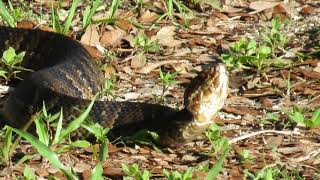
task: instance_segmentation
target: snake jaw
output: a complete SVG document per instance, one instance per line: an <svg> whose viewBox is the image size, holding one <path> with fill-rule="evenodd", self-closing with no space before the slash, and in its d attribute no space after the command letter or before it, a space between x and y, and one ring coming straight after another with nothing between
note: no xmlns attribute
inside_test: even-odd
<svg viewBox="0 0 320 180"><path fill-rule="evenodd" d="M204 72L200 74L192 81L190 89L187 89L185 95L185 102L186 108L192 113L193 117L193 122L189 123L182 131L182 137L188 141L195 139L199 135L213 123L218 111L222 108L227 98L228 82L229 80L227 70L223 64L219 63L219 64Z"/></svg>

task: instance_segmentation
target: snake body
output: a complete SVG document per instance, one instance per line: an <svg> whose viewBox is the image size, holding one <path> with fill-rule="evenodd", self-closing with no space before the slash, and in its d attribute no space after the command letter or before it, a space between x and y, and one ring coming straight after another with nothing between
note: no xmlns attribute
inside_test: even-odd
<svg viewBox="0 0 320 180"><path fill-rule="evenodd" d="M21 128L28 122L32 115L41 109L44 101L51 111L58 111L62 107L65 115L77 113L79 109L84 110L91 101L94 95L102 91L102 86L104 82L104 78L103 74L92 58L81 44L74 40L66 36L60 34L34 29L24 29L5 27L0 27L0 54L12 46L18 53L25 50L26 54L21 64L24 68L33 69L33 73L20 73L22 80L18 82L13 92L11 92L2 104L0 110L0 120L2 124L7 124L17 128ZM207 128L212 123L214 118L223 105L227 97L228 75L225 68L222 64L218 64L210 69L199 74L193 81L185 93L185 108L179 111L173 109L162 105L134 102L96 101L90 113L91 117L105 127L112 128L119 131L126 131L128 127L148 128L159 133L161 138L161 144L167 146L173 146L193 140Z"/></svg>

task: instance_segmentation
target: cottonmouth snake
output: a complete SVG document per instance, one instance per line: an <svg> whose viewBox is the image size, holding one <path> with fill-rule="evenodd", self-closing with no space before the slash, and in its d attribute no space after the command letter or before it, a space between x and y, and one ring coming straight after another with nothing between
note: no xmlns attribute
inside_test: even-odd
<svg viewBox="0 0 320 180"><path fill-rule="evenodd" d="M85 109L95 94L101 92L104 81L103 73L80 43L66 36L59 34L45 31L4 27L0 27L0 50L1 54L10 47L13 47L17 53L23 51L27 52L21 65L25 68L34 70L32 73L21 73L23 80L17 83L14 91L8 95L2 104L0 110L0 116L2 124L7 124L15 127L22 128L36 111L40 110L44 101L49 108L53 111L58 110L63 106L64 114L71 114L77 112L75 109ZM157 104L130 102L96 101L90 113L91 117L105 127L109 127L120 131L127 131L126 127L135 126L146 127L159 133L161 138L160 144L167 146L173 146L190 141L200 134L212 123L214 118L223 105L227 97L228 75L226 69L222 64L219 64L201 73L194 79L186 90L184 98L185 104L185 108L179 111Z"/></svg>

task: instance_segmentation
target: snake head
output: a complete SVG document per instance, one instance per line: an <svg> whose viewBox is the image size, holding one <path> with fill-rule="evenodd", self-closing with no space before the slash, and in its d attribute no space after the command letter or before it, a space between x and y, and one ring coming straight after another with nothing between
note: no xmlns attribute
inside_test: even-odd
<svg viewBox="0 0 320 180"><path fill-rule="evenodd" d="M209 69L202 71L197 77L193 79L189 87L186 89L184 97L185 108L193 115L193 120L183 131L183 135L186 139L193 138L196 134L200 134L213 123L214 119L219 111L223 106L227 98L228 94L228 84L229 80L228 73L224 64L220 63Z"/></svg>

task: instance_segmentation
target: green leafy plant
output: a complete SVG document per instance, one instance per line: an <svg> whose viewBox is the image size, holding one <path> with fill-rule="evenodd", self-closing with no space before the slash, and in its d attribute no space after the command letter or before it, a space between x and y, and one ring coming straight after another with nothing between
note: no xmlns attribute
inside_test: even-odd
<svg viewBox="0 0 320 180"><path fill-rule="evenodd" d="M205 133L206 136L210 142L213 153L217 154L217 153L221 152L220 158L219 159L215 165L210 169L207 175L206 180L208 180L215 179L221 170L223 166L223 163L229 153L229 152L231 148L229 142L229 140L225 137L222 136L220 131L220 127L215 124L212 124L207 130Z"/></svg>
<svg viewBox="0 0 320 180"><path fill-rule="evenodd" d="M270 164L272 165L267 165L260 170L256 173L254 174L248 171L247 169L243 170L243 172L245 176L246 179L260 180L262 179L266 180L281 179L293 179L300 180L305 179L299 175L298 171L293 170L295 169L289 171L289 170L276 164Z"/></svg>
<svg viewBox="0 0 320 180"><path fill-rule="evenodd" d="M11 47L9 47L3 54L1 60L3 65L0 69L0 76L4 77L6 80L7 82L13 75L13 77L18 78L16 75L21 72L24 71L33 71L29 69L27 69L21 66L21 62L22 62L25 55L25 52L23 51L18 54L16 54L15 50Z"/></svg>
<svg viewBox="0 0 320 180"><path fill-rule="evenodd" d="M269 57L271 53L271 48L267 46L263 45L258 47L256 41L254 40L249 40L245 38L243 38L237 42L231 44L230 47L231 49L229 53L223 54L221 55L222 59L226 64L229 67L234 67L247 68L247 66L252 66L258 68L258 71L262 70L265 62Z"/></svg>
<svg viewBox="0 0 320 180"><path fill-rule="evenodd" d="M272 53L275 53L275 49L280 50L283 52L284 52L284 48L286 43L287 43L287 38L285 34L280 31L288 24L288 22L287 20L283 22L280 21L280 17L276 17L271 20L272 25L271 30L268 29L266 33L262 33L262 37L264 42L266 43L271 47Z"/></svg>
<svg viewBox="0 0 320 180"><path fill-rule="evenodd" d="M67 18L63 25L61 23L60 25L59 14L59 8L60 10L59 3L57 9L54 9L53 4L52 2L51 6L51 10L52 26L55 32L65 34L67 33L71 26L72 20L75 13L77 6L78 8L79 1L77 0L73 0L72 3L70 10L69 10Z"/></svg>
<svg viewBox="0 0 320 180"><path fill-rule="evenodd" d="M138 166L138 165L134 163L135 164L129 165L122 164L122 171L128 176L124 177L124 180L149 180L150 176L150 172L146 170L141 171Z"/></svg>
<svg viewBox="0 0 320 180"><path fill-rule="evenodd" d="M101 180L105 179L103 177L103 169L101 164L99 163L93 168L90 178L90 180Z"/></svg>
<svg viewBox="0 0 320 180"><path fill-rule="evenodd" d="M166 179L171 180L192 180L193 168L189 167L186 171L182 173L178 172L179 171L170 172L165 169L164 168L163 173Z"/></svg>
<svg viewBox="0 0 320 180"><path fill-rule="evenodd" d="M146 36L144 32L140 32L134 39L133 42L145 52L158 52L160 49L160 47L157 40L151 40Z"/></svg>
<svg viewBox="0 0 320 180"><path fill-rule="evenodd" d="M240 162L243 163L252 163L255 159L250 153L248 150L245 149L241 151L238 157L239 157Z"/></svg>
<svg viewBox="0 0 320 180"><path fill-rule="evenodd" d="M19 139L16 140L15 144L11 146L11 131L15 132L17 134L21 137L28 141L38 152L42 156L46 158L52 165L63 172L68 179L77 179L73 172L66 169L66 168L60 161L57 156L56 152L63 152L71 147L88 147L91 145L87 141L81 140L76 141L62 146L57 145L63 142L67 141L70 134L79 128L82 123L87 118L95 100L96 96L95 97L90 104L86 110L78 117L73 120L67 125L65 129L62 128L62 122L63 116L62 109L60 113L52 115L48 114L44 105L42 111L43 112L35 114L29 122L35 122L36 126L36 131L38 138L23 130L17 129L6 125L7 132L6 130L5 141L6 143L2 150L2 153L5 160L8 159L11 153ZM50 138L46 123L48 123L57 120L55 119L59 118L56 128L55 134L53 138Z"/></svg>
<svg viewBox="0 0 320 180"><path fill-rule="evenodd" d="M306 125L307 127L312 128L320 128L320 109L315 110L313 113L311 118L309 119L306 118L303 111L297 107L294 107L291 112L285 113L288 115L289 119L297 123L301 123Z"/></svg>
<svg viewBox="0 0 320 180"><path fill-rule="evenodd" d="M32 169L27 166L24 168L23 174L24 178L24 179L29 180L36 180L37 178L33 171L32 170Z"/></svg>
<svg viewBox="0 0 320 180"><path fill-rule="evenodd" d="M160 79L159 77L160 83L162 86L163 87L161 96L158 99L158 101L162 101L164 97L165 92L167 91L169 87L175 85L179 83L180 82L173 79L177 76L177 72L172 72L174 73L169 72L165 73L161 70L161 67L159 71Z"/></svg>
<svg viewBox="0 0 320 180"><path fill-rule="evenodd" d="M99 147L99 152L98 159L103 162L106 161L106 160L108 156L108 146L109 142L106 136L110 129L109 128L105 128L100 125L101 124L95 123L85 123L87 124L82 124L82 128L83 127L96 137L96 139L100 142Z"/></svg>
<svg viewBox="0 0 320 180"><path fill-rule="evenodd" d="M102 5L102 1L100 0L94 0L92 1L91 2L91 6L87 6L84 11L83 14L83 20L82 25L83 29L86 29L87 27L91 22L93 16L101 5Z"/></svg>
<svg viewBox="0 0 320 180"><path fill-rule="evenodd" d="M116 78L115 76L111 76L111 78L105 80L104 84L103 89L104 94L108 97L112 97L113 100L114 98L114 93L116 86Z"/></svg>
<svg viewBox="0 0 320 180"><path fill-rule="evenodd" d="M159 141L160 140L160 136L155 132L143 129L140 130L136 132L131 136L125 137L124 140L125 143L131 144L136 143L134 144L139 144L147 146L150 146L155 150L159 152L161 152L161 149L156 145Z"/></svg>
<svg viewBox="0 0 320 180"><path fill-rule="evenodd" d="M214 153L223 152L227 149L229 148L229 142L227 138L222 136L220 131L220 127L215 124L214 124L210 126L205 133L206 137L207 137L211 144L212 149Z"/></svg>

